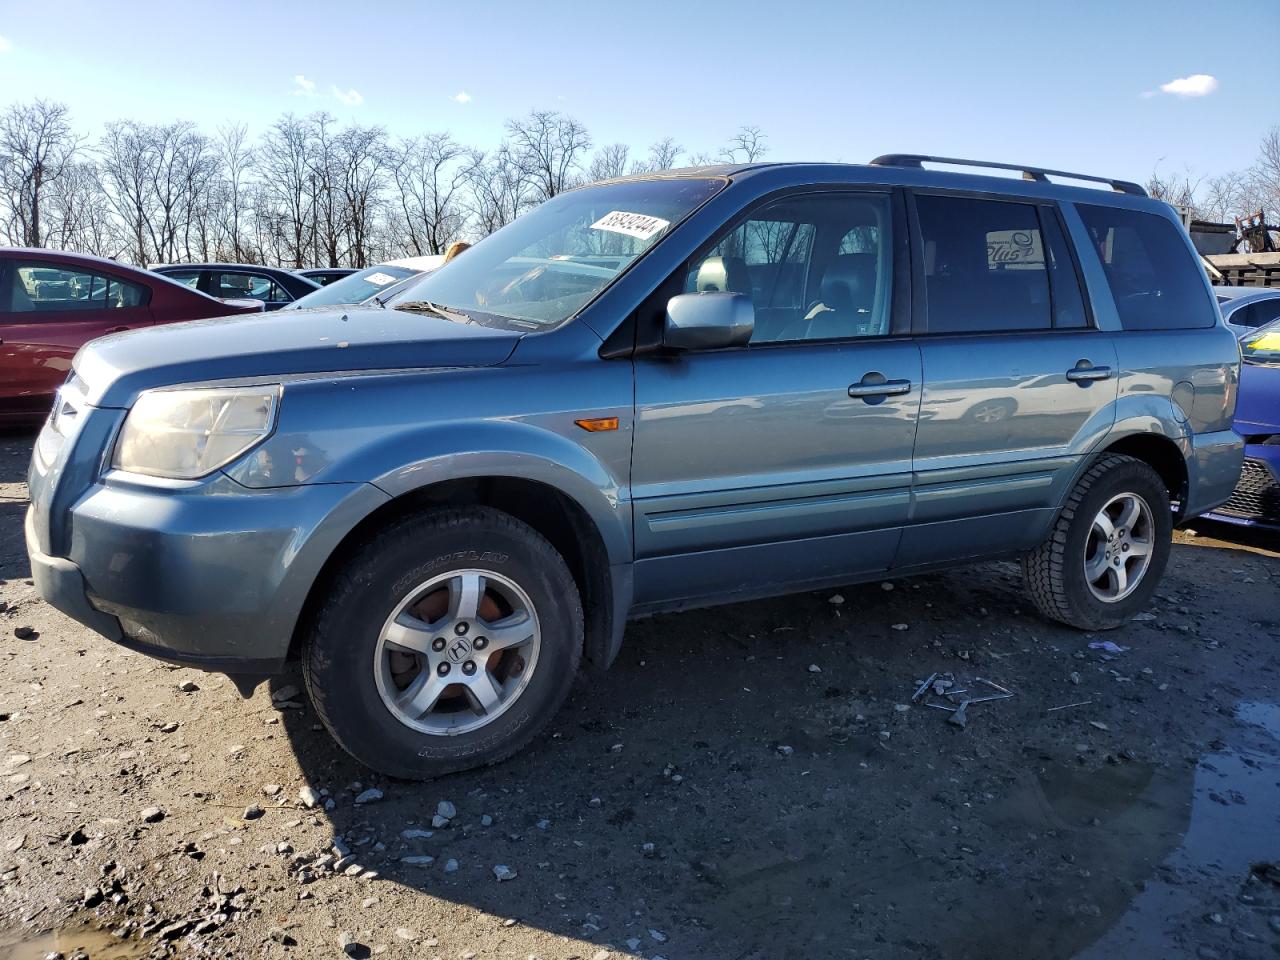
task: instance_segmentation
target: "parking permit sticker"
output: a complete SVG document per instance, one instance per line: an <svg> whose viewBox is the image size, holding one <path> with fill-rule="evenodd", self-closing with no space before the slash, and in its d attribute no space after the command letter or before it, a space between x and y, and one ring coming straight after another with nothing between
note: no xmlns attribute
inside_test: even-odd
<svg viewBox="0 0 1280 960"><path fill-rule="evenodd" d="M379 272L370 275L365 278L367 282L371 283L378 286L384 286L393 282L395 278L387 274Z"/></svg>
<svg viewBox="0 0 1280 960"><path fill-rule="evenodd" d="M591 225L592 229L624 234L643 240L649 239L671 224L669 221L647 215L622 211L612 211Z"/></svg>

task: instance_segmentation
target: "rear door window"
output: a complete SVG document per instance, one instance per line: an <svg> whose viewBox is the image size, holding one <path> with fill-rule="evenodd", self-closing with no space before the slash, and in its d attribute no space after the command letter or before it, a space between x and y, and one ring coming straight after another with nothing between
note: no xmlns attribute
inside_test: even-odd
<svg viewBox="0 0 1280 960"><path fill-rule="evenodd" d="M1203 273L1174 222L1156 214L1115 207L1087 204L1076 204L1103 268L1124 330L1168 330L1213 327L1217 317L1204 286Z"/></svg>
<svg viewBox="0 0 1280 960"><path fill-rule="evenodd" d="M221 298L247 298L260 300L269 303L289 303L293 298L275 281L266 275L243 273L215 273L213 279L214 295Z"/></svg>
<svg viewBox="0 0 1280 960"><path fill-rule="evenodd" d="M32 262L14 262L6 276L4 295L0 299L0 305L6 312L33 315L28 319L36 319L42 314L131 308L145 305L149 298L149 291L143 286L119 280L113 276L59 264Z"/></svg>
<svg viewBox="0 0 1280 960"><path fill-rule="evenodd" d="M929 334L950 334L1045 330L1053 326L1045 244L1036 207L1032 204L944 195L919 194L915 199L922 236Z"/></svg>

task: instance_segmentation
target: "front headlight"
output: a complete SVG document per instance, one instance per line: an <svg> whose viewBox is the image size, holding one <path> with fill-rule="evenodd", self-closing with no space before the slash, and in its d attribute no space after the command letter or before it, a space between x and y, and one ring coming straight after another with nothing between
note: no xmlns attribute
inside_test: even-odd
<svg viewBox="0 0 1280 960"><path fill-rule="evenodd" d="M279 384L255 387L144 391L129 412L114 450L112 466L133 473L176 479L197 479L234 461L272 433L280 394Z"/></svg>

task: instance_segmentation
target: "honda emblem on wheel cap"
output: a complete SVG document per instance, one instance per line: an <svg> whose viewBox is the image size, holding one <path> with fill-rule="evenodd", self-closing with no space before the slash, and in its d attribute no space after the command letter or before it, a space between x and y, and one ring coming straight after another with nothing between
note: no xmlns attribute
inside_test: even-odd
<svg viewBox="0 0 1280 960"><path fill-rule="evenodd" d="M450 660L455 663L459 663L466 659L470 654L472 650L472 644L467 638L459 636L454 639L450 644L448 648L448 655Z"/></svg>

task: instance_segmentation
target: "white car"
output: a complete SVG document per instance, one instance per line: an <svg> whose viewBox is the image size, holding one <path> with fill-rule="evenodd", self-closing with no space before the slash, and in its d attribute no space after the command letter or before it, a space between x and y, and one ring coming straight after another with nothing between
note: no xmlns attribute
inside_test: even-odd
<svg viewBox="0 0 1280 960"><path fill-rule="evenodd" d="M365 268L333 282L293 302L288 309L300 309L367 303L377 298L384 303L387 296L400 289L410 280L439 268L444 262L444 255L433 255L397 259Z"/></svg>

